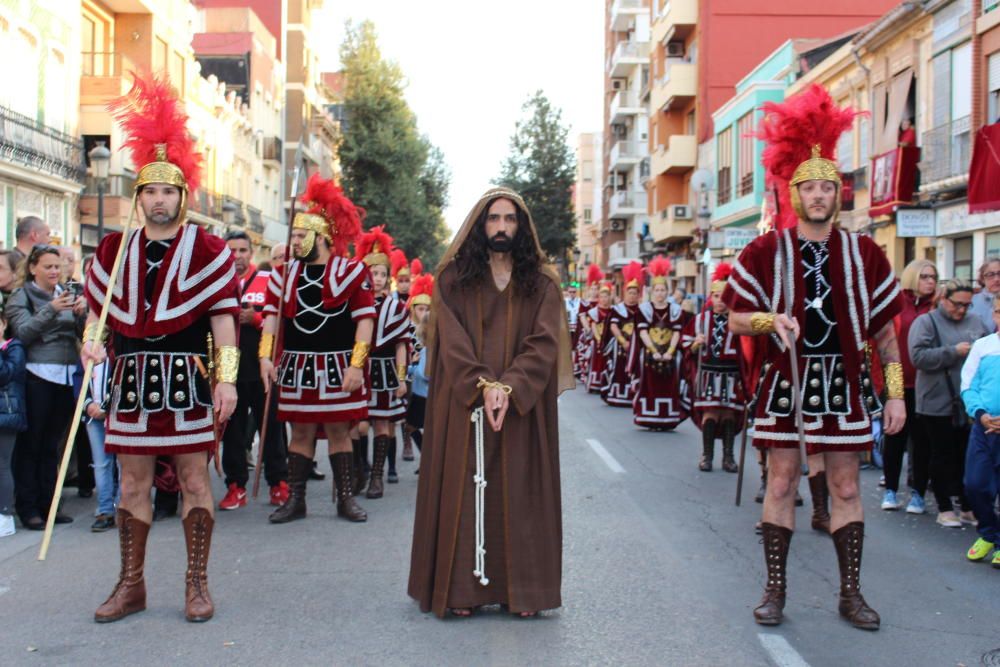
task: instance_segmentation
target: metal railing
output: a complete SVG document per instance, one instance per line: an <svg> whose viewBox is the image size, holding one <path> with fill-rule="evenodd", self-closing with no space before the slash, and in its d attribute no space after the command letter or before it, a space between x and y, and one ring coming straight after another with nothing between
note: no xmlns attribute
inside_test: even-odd
<svg viewBox="0 0 1000 667"><path fill-rule="evenodd" d="M264 224L261 210L249 205L246 205L247 219L247 228L258 233L263 233L264 229Z"/></svg>
<svg viewBox="0 0 1000 667"><path fill-rule="evenodd" d="M262 153L262 159L267 160L278 161L280 162L282 158L282 142L281 138L274 136L266 136L263 138Z"/></svg>
<svg viewBox="0 0 1000 667"><path fill-rule="evenodd" d="M118 174L116 175L110 175L105 179L104 190L104 195L131 198L134 192L136 176L129 174ZM85 176L83 195L98 195L97 178L91 175Z"/></svg>
<svg viewBox="0 0 1000 667"><path fill-rule="evenodd" d="M732 171L731 167L727 166L717 170L717 205L723 205L729 203L732 199Z"/></svg>
<svg viewBox="0 0 1000 667"><path fill-rule="evenodd" d="M971 154L970 131L970 117L966 116L930 130L923 134L921 170L921 183L931 183L968 173Z"/></svg>
<svg viewBox="0 0 1000 667"><path fill-rule="evenodd" d="M82 139L64 133L16 112L6 107L0 106L0 160L14 163L80 183L84 183L85 165Z"/></svg>
<svg viewBox="0 0 1000 667"><path fill-rule="evenodd" d="M239 227L244 227L247 221L247 217L244 209L244 205L242 201L230 195L222 195L223 213L225 209L224 205L228 203L232 204L235 208L233 212L232 224Z"/></svg>

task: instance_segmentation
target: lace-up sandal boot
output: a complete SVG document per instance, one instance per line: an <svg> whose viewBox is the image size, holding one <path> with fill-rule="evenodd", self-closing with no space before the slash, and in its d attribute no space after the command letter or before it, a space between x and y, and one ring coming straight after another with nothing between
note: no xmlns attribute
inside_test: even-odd
<svg viewBox="0 0 1000 667"><path fill-rule="evenodd" d="M306 499L306 484L312 469L312 460L295 452L290 452L288 456L288 499L276 510L269 515L269 522L279 524L305 518L307 514Z"/></svg>
<svg viewBox="0 0 1000 667"><path fill-rule="evenodd" d="M828 508L829 493L825 471L822 471L808 478L813 508L811 523L812 529L829 534L830 532L830 522L831 520Z"/></svg>
<svg viewBox="0 0 1000 667"><path fill-rule="evenodd" d="M878 630L880 626L880 618L877 612L868 605L860 592L860 573L864 536L864 522L857 521L846 524L832 534L837 554L841 580L839 611L840 615L850 622L854 627L867 630Z"/></svg>
<svg viewBox="0 0 1000 667"><path fill-rule="evenodd" d="M734 457L734 450L736 427L736 423L732 420L728 419L722 422L723 458L722 467L725 472L734 473L738 472L738 466Z"/></svg>
<svg viewBox="0 0 1000 667"><path fill-rule="evenodd" d="M411 431L404 425L402 429L403 448L402 455L402 461L414 461L413 442Z"/></svg>
<svg viewBox="0 0 1000 667"><path fill-rule="evenodd" d="M353 522L365 522L368 514L356 503L353 492L354 484L352 476L352 457L350 453L344 452L330 455L330 460L334 475L334 500L336 504L338 515Z"/></svg>
<svg viewBox="0 0 1000 667"><path fill-rule="evenodd" d="M762 625L779 625L783 620L783 610L786 598L786 565L792 530L775 524L764 522L761 526L767 572L767 582L761 602L753 611L755 621Z"/></svg>
<svg viewBox="0 0 1000 667"><path fill-rule="evenodd" d="M369 499L377 499L383 497L384 489L383 470L388 451L389 441L389 436L376 436L374 440L374 446L372 466L366 496Z"/></svg>
<svg viewBox="0 0 1000 667"><path fill-rule="evenodd" d="M699 465L699 470L705 472L709 472L713 470L714 447L717 423L715 420L704 420L702 424L703 446L703 455Z"/></svg>
<svg viewBox="0 0 1000 667"><path fill-rule="evenodd" d="M183 524L188 557L188 565L186 574L185 619L190 622L205 622L214 616L214 605L208 590L207 577L207 567L210 551L214 520L207 509L198 507L192 509L183 520Z"/></svg>
<svg viewBox="0 0 1000 667"><path fill-rule="evenodd" d="M137 519L127 510L119 508L117 512L117 523L119 531L121 562L119 580L108 598L95 612L94 620L99 623L107 623L116 621L129 615L146 609L146 592L144 578L144 561L146 545L150 524Z"/></svg>

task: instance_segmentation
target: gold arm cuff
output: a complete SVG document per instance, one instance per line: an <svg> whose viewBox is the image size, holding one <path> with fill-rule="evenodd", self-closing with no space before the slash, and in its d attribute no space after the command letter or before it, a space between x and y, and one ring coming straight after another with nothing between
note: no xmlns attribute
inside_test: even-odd
<svg viewBox="0 0 1000 667"><path fill-rule="evenodd" d="M275 334L267 333L262 333L258 348L258 358L271 358L273 353L275 338Z"/></svg>
<svg viewBox="0 0 1000 667"><path fill-rule="evenodd" d="M350 366L354 368L363 369L370 350L370 344L363 341L356 341L352 350Z"/></svg>
<svg viewBox="0 0 1000 667"><path fill-rule="evenodd" d="M402 363L397 366L397 376L400 381L404 381L407 375L408 368L406 364Z"/></svg>
<svg viewBox="0 0 1000 667"><path fill-rule="evenodd" d="M97 332L98 322L91 322L85 326L82 340L85 342L98 342L105 343L108 337L108 329L105 327L101 335L100 341L98 341Z"/></svg>
<svg viewBox="0 0 1000 667"><path fill-rule="evenodd" d="M657 348L656 348L652 346L647 346L646 349L649 354L655 354L658 352Z"/></svg>
<svg viewBox="0 0 1000 667"><path fill-rule="evenodd" d="M674 356L676 352L676 348L674 347L670 347L667 351L667 353L666 353L669 357L673 357Z"/></svg>
<svg viewBox="0 0 1000 667"><path fill-rule="evenodd" d="M617 336L616 338L619 344L623 346L627 345L627 339L623 336Z"/></svg>
<svg viewBox="0 0 1000 667"><path fill-rule="evenodd" d="M215 374L216 382L223 383L235 384L237 380L239 366L240 352L238 347L229 345L219 346L219 348L216 353Z"/></svg>
<svg viewBox="0 0 1000 667"><path fill-rule="evenodd" d="M756 312L751 315L750 322L752 335L770 334L776 331L774 321L777 314L766 312Z"/></svg>
<svg viewBox="0 0 1000 667"><path fill-rule="evenodd" d="M901 362L891 362L884 365L884 374L887 399L904 399L905 395L904 391L903 368Z"/></svg>
<svg viewBox="0 0 1000 667"><path fill-rule="evenodd" d="M512 387L496 381L489 381L482 377L479 377L477 387L477 389L483 389L485 391L489 389L498 389L509 396L512 392Z"/></svg>

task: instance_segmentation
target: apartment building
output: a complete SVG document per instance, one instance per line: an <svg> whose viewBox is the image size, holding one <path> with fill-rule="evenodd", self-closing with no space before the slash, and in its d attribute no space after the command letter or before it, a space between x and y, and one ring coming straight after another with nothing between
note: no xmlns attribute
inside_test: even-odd
<svg viewBox="0 0 1000 667"><path fill-rule="evenodd" d="M601 166L603 158L602 137L600 132L581 133L578 137L575 151L576 165L576 174L573 195L574 210L576 217L576 243L573 252L573 270L571 274L572 279L580 282L586 279L586 268L592 263L601 264L603 259L600 235L601 208L603 203Z"/></svg>

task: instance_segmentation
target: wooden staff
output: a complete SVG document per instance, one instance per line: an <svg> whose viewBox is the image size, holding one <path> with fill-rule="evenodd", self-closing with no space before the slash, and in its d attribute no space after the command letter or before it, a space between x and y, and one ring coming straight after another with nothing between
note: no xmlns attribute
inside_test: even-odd
<svg viewBox="0 0 1000 667"><path fill-rule="evenodd" d="M809 471L804 429L803 413L800 390L800 379L797 358L797 339L791 339L788 346L788 354L791 367L794 413L798 436L802 476L808 477ZM794 265L783 280L783 289L785 305L785 314L791 320L794 312L792 302L792 298L794 275ZM783 248L778 252L783 256L788 249ZM780 233L777 240L780 246L782 241ZM786 269L788 269L788 263L784 262Z"/></svg>
<svg viewBox="0 0 1000 667"><path fill-rule="evenodd" d="M283 268L283 279L279 297L277 317L277 330L271 353L272 364L276 363L276 356L281 348L283 340L283 331L285 298L289 276L289 264L291 257L291 239L301 172L302 138L300 138L295 157L296 166L294 171L290 199L290 203ZM276 382L271 382L265 396L262 422L260 430L260 438L254 474L254 481L252 491L252 498L256 499L258 495L263 464L263 453L270 421L272 393Z"/></svg>
<svg viewBox="0 0 1000 667"><path fill-rule="evenodd" d="M87 392L92 376L94 363L92 358L87 361L70 428L58 473L54 492L48 514L38 559L44 562L50 544L56 516L73 447L79 427L87 396ZM115 285L119 275L120 268L135 217L136 203L134 197L130 214L122 234L112 268L110 272L100 315L98 320L94 338L95 342L102 340Z"/></svg>

